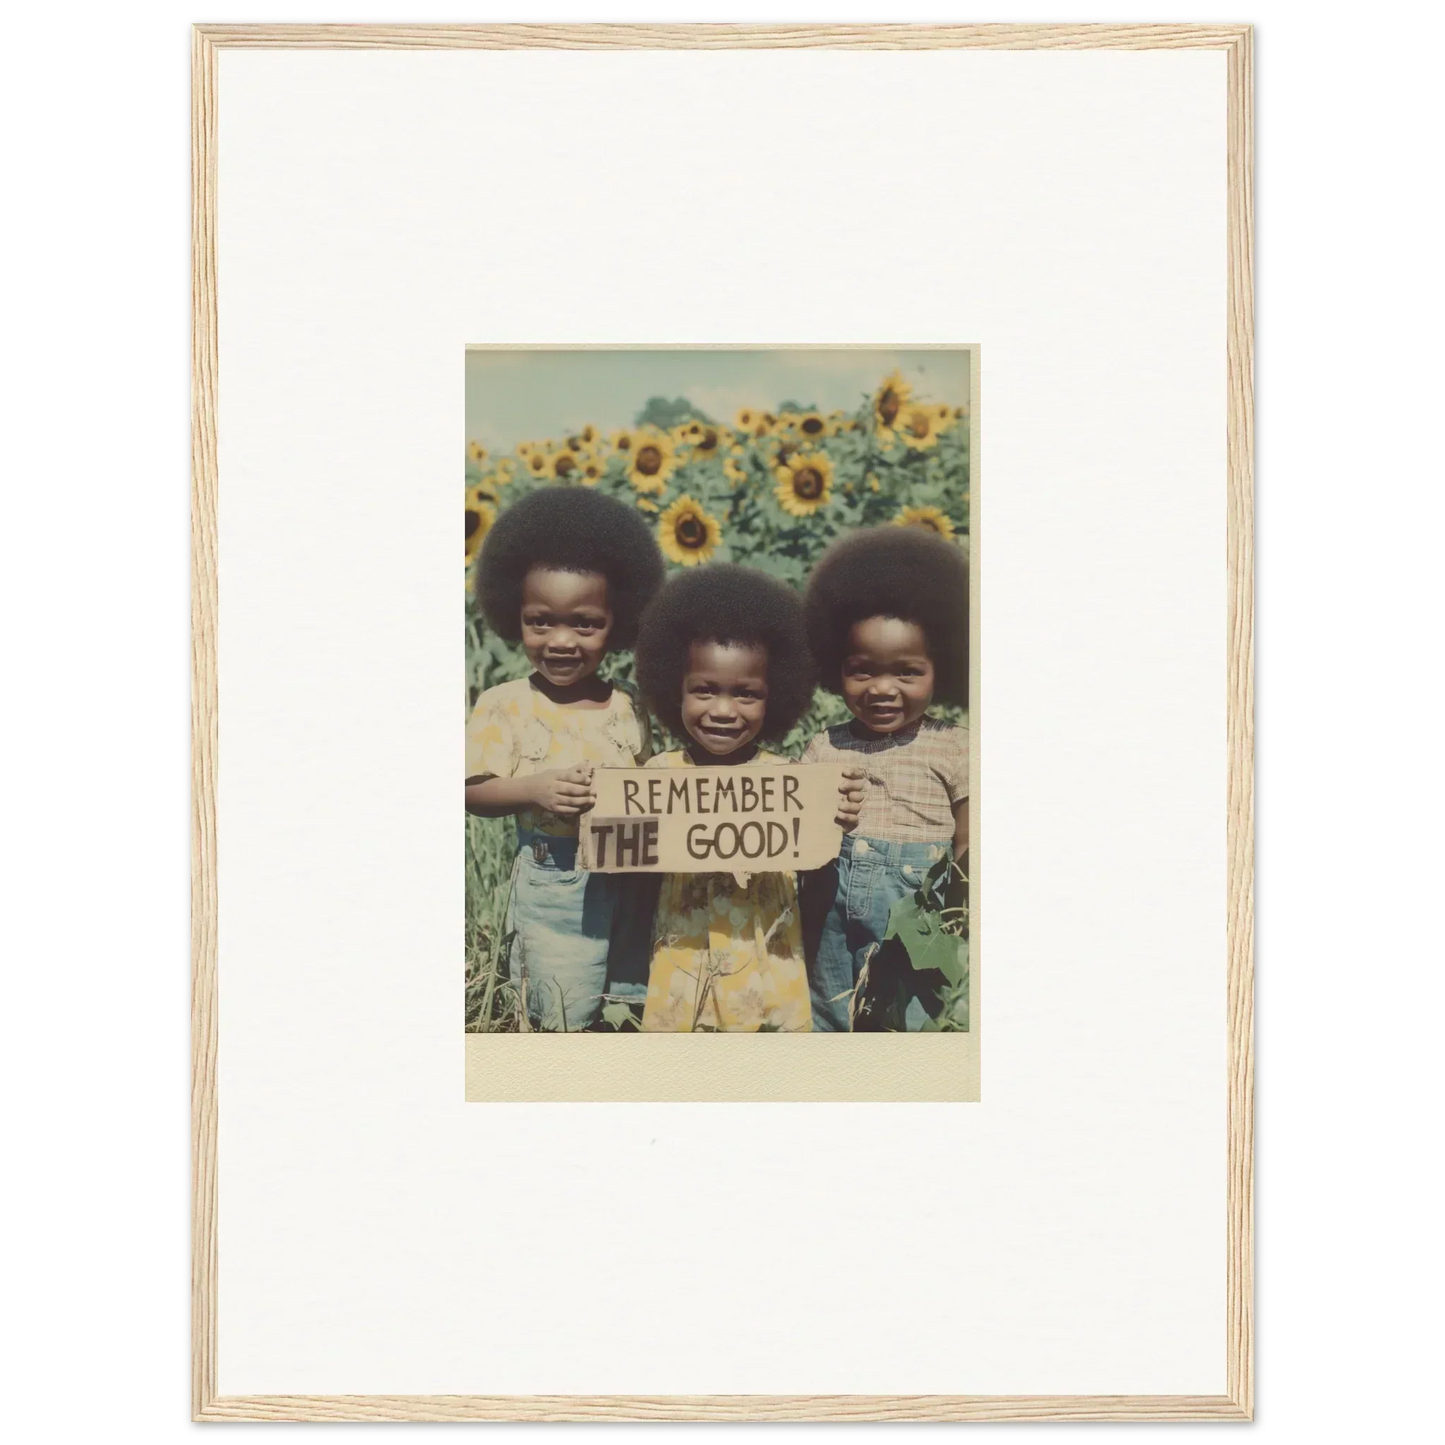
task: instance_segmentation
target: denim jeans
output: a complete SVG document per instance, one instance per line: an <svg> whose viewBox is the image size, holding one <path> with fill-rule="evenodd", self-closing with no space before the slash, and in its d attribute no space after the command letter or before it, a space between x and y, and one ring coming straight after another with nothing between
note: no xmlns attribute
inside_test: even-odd
<svg viewBox="0 0 1445 1445"><path fill-rule="evenodd" d="M505 928L513 935L508 956L509 978L524 996L531 1027L546 1031L580 1031L596 1025L600 1017L604 993L641 1000L645 995L651 931L650 899L654 896L632 876L595 873L577 867L577 839L519 830Z"/></svg>
<svg viewBox="0 0 1445 1445"><path fill-rule="evenodd" d="M892 904L919 888L929 867L952 848L952 839L933 843L899 843L844 835L839 857L828 866L804 876L803 908L814 1031L849 1031L849 1003L869 952L884 940ZM925 985L907 1002L905 1028L916 1031L941 1007L935 993Z"/></svg>

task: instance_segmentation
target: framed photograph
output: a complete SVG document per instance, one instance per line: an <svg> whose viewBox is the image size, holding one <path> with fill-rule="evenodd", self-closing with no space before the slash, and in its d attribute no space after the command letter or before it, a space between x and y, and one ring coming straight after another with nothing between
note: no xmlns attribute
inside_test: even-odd
<svg viewBox="0 0 1445 1445"><path fill-rule="evenodd" d="M197 26L194 33L194 1417L198 1419L1252 1419L1252 365L1250 31L1246 26Z"/></svg>
<svg viewBox="0 0 1445 1445"><path fill-rule="evenodd" d="M970 956L975 788L969 549L979 358L976 348L470 348L466 353L467 928L464 996L468 1100L978 1100L979 960ZM546 605L581 600L587 576L595 593L577 617ZM532 800L553 789L556 812Z"/></svg>

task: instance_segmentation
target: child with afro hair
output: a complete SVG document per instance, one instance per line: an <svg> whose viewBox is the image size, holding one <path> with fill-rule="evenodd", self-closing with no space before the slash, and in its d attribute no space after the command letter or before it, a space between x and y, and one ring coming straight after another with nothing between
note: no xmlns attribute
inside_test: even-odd
<svg viewBox="0 0 1445 1445"><path fill-rule="evenodd" d="M853 717L811 739L802 761L861 763L867 778L856 830L844 838L838 860L804 878L814 1029L838 1032L861 1026L917 1029L941 1011L941 975L898 971L907 1002L883 1022L861 1019L853 1000L866 962L879 954L893 903L918 889L931 865L946 854L961 860L968 845L969 731L926 716L933 702L968 703L968 571L965 556L954 544L920 527L886 525L849 534L830 547L813 570L805 596L808 634L824 687L841 695Z"/></svg>
<svg viewBox="0 0 1445 1445"><path fill-rule="evenodd" d="M483 543L477 564L477 597L487 621L500 638L520 642L534 670L531 675L487 689L477 700L466 729L466 808L481 817L516 816L518 841L505 927L512 938L507 965L529 1027L554 1031L577 1031L596 1024L610 976L626 976L629 950L641 954L621 879L577 868L579 816L593 805L595 767L640 765L650 754L650 724L634 693L597 675L606 653L634 643L640 613L662 581L663 559L650 531L637 514L615 500L580 487L547 487L530 493L502 513Z"/></svg>
<svg viewBox="0 0 1445 1445"><path fill-rule="evenodd" d="M636 675L646 699L683 747L650 758L647 767L734 766L763 767L788 761L758 743L783 739L810 706L814 682L801 601L791 589L757 570L716 563L672 577L645 612L636 651ZM795 879L790 872L665 874L658 900L643 1029L655 1031L807 1031L812 1023ZM845 781L839 822L850 823L858 801Z"/></svg>

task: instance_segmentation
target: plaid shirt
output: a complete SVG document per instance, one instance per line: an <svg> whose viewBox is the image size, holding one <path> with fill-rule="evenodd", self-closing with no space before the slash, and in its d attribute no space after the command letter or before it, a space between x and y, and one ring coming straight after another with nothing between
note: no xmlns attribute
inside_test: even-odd
<svg viewBox="0 0 1445 1445"><path fill-rule="evenodd" d="M830 728L810 741L800 761L841 763L863 767L867 776L856 835L890 842L939 842L954 837L953 803L969 795L969 731L925 717L904 730L875 739L860 738L847 723Z"/></svg>

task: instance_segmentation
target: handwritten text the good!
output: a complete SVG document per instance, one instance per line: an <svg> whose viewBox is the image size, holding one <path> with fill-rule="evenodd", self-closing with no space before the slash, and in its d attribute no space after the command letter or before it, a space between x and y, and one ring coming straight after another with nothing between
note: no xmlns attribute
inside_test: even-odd
<svg viewBox="0 0 1445 1445"><path fill-rule="evenodd" d="M726 821L691 823L686 830L686 852L691 860L731 863L778 859L789 853L796 857L802 804L797 776L739 772L735 775L628 778L622 782L624 819L597 819L589 826L597 867L606 868L611 844L616 867L654 867L658 862L659 820L664 817L727 814Z"/></svg>

